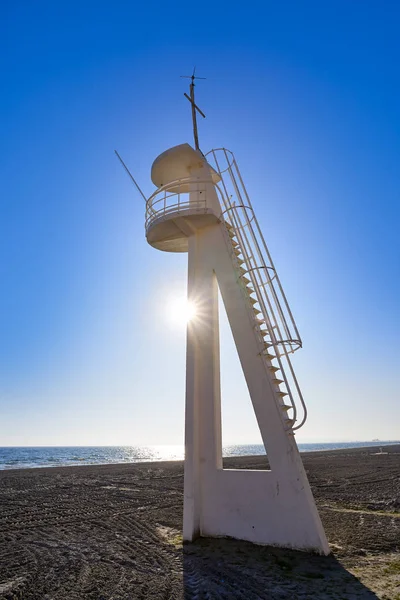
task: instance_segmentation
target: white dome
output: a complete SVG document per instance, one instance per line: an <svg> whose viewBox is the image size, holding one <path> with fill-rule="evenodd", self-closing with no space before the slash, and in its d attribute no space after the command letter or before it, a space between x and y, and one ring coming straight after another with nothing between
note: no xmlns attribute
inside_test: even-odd
<svg viewBox="0 0 400 600"><path fill-rule="evenodd" d="M158 156L153 163L151 170L151 178L153 183L159 188L173 181L183 179L191 176L193 170L200 169L204 164L208 164L201 152L194 149L187 143L170 148ZM216 171L209 165L213 182L216 183L220 181L220 177Z"/></svg>

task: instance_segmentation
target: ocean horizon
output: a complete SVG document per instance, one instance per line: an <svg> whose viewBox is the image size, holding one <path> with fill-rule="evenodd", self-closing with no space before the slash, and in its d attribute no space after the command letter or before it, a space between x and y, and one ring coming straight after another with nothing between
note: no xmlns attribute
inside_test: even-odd
<svg viewBox="0 0 400 600"><path fill-rule="evenodd" d="M184 445L133 445L131 446L70 446L0 447L0 470L31 468L96 465L184 460ZM388 440L373 440L375 441L302 443L298 444L300 452L326 451L339 449L367 447L376 447L400 443L400 441ZM232 444L223 446L223 457L262 455L267 454L262 444Z"/></svg>

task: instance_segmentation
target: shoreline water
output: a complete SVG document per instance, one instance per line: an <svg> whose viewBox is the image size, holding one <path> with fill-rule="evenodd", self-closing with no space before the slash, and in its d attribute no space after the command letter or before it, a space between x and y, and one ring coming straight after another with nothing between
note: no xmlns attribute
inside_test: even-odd
<svg viewBox="0 0 400 600"><path fill-rule="evenodd" d="M9 447L0 447L0 471L28 469L66 467L71 466L85 466L131 464L140 464L150 462L159 462L182 461L184 457L184 446L166 446L99 446ZM335 451L340 450L378 447L376 448L399 444L399 441L385 440L374 441L314 443L298 443L300 453ZM223 447L223 457L228 458L262 456L266 454L264 448L261 444L227 445Z"/></svg>

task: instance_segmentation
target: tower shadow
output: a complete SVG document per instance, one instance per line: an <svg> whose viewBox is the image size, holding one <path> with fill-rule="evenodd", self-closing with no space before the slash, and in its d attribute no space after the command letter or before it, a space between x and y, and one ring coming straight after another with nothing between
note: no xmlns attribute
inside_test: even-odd
<svg viewBox="0 0 400 600"><path fill-rule="evenodd" d="M378 599L378 596L359 581L356 577L346 570L334 556L322 556L296 551L255 545L247 542L230 539L202 538L193 543L183 545L183 583L185 600L290 600L304 599L339 600Z"/></svg>

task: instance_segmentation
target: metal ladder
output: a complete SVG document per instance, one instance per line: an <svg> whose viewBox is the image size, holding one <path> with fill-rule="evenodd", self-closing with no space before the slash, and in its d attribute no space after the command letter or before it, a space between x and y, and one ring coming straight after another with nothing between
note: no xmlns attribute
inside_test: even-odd
<svg viewBox="0 0 400 600"><path fill-rule="evenodd" d="M259 354L270 377L286 430L291 434L305 423L307 416L307 409L289 356L302 346L301 338L261 231L235 159L231 152L223 148L210 151L206 156L220 175L223 192L222 197L221 225L237 276L244 294L253 328L260 350ZM302 408L302 416L298 416L298 403Z"/></svg>

